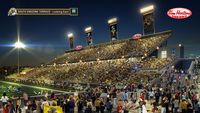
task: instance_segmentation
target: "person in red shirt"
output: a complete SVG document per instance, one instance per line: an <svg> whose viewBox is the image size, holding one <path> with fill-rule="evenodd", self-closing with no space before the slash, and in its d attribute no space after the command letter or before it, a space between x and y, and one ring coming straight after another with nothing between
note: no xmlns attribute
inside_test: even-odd
<svg viewBox="0 0 200 113"><path fill-rule="evenodd" d="M5 104L3 108L3 113L9 113L9 109L7 104Z"/></svg>
<svg viewBox="0 0 200 113"><path fill-rule="evenodd" d="M142 92L141 91L140 98L143 102L144 100L145 96L144 98L144 93Z"/></svg>
<svg viewBox="0 0 200 113"><path fill-rule="evenodd" d="M123 104L122 100L119 100L117 106L117 113L122 113L123 111L123 105L121 104Z"/></svg>
<svg viewBox="0 0 200 113"><path fill-rule="evenodd" d="M159 113L158 108L156 104L158 103L154 102L153 104L152 113L158 113L158 111Z"/></svg>

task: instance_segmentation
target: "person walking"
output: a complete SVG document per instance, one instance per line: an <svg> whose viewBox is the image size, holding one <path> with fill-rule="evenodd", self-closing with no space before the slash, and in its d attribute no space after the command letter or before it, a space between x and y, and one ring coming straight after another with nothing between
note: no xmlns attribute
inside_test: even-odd
<svg viewBox="0 0 200 113"><path fill-rule="evenodd" d="M182 113L187 113L187 107L188 103L187 103L186 99L182 99L182 101L180 103L180 107L182 111Z"/></svg>
<svg viewBox="0 0 200 113"><path fill-rule="evenodd" d="M108 113L112 113L113 106L111 101L108 97L106 104L105 103L107 111Z"/></svg>
<svg viewBox="0 0 200 113"><path fill-rule="evenodd" d="M3 113L9 113L9 108L7 104L6 103L3 107Z"/></svg>
<svg viewBox="0 0 200 113"><path fill-rule="evenodd" d="M99 113L100 109L100 104L101 102L99 98L98 97L95 101L95 103L96 113Z"/></svg>
<svg viewBox="0 0 200 113"><path fill-rule="evenodd" d="M9 99L6 94L5 92L4 92L1 98L1 100L4 107L5 103L6 105Z"/></svg>
<svg viewBox="0 0 200 113"><path fill-rule="evenodd" d="M12 102L13 101L8 101L9 111L9 113L15 113L15 108Z"/></svg>

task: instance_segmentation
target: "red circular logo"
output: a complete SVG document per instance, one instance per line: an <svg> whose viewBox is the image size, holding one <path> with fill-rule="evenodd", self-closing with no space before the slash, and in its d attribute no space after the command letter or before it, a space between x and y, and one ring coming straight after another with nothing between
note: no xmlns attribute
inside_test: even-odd
<svg viewBox="0 0 200 113"><path fill-rule="evenodd" d="M189 9L183 8L173 8L169 10L168 9L167 15L172 18L177 19L184 19L189 17L193 14L192 13Z"/></svg>
<svg viewBox="0 0 200 113"><path fill-rule="evenodd" d="M132 36L132 39L140 39L142 36L142 34L136 34Z"/></svg>
<svg viewBox="0 0 200 113"><path fill-rule="evenodd" d="M77 45L75 49L76 50L81 50L83 48L82 45Z"/></svg>

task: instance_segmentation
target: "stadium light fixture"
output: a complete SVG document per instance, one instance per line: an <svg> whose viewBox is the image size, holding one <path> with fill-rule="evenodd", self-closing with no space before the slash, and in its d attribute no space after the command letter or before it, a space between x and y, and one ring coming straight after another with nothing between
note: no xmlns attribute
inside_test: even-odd
<svg viewBox="0 0 200 113"><path fill-rule="evenodd" d="M180 47L183 45L181 44L177 45Z"/></svg>
<svg viewBox="0 0 200 113"><path fill-rule="evenodd" d="M73 49L74 47L74 42L73 44L74 40L74 34L71 32L67 34L67 36L69 41L69 45L70 49Z"/></svg>
<svg viewBox="0 0 200 113"><path fill-rule="evenodd" d="M19 49L20 48L25 48L27 46L25 44L19 41L17 41L14 45L14 47Z"/></svg>
<svg viewBox="0 0 200 113"><path fill-rule="evenodd" d="M115 16L115 18L112 18L107 21L108 25L109 25L110 37L111 41L117 40L118 38L118 30L117 26L118 20Z"/></svg>
<svg viewBox="0 0 200 113"><path fill-rule="evenodd" d="M68 35L68 38L73 38L74 36L74 34L72 33L68 33L67 37Z"/></svg>
<svg viewBox="0 0 200 113"><path fill-rule="evenodd" d="M92 27L90 26L85 28L85 32L87 33L92 31Z"/></svg>
<svg viewBox="0 0 200 113"><path fill-rule="evenodd" d="M17 56L17 62L18 70L17 68L18 72L18 75L20 75L20 70L19 72L20 68L19 70L20 66L20 61L19 56L20 50L21 48L25 48L27 46L25 44L21 42L19 37L18 36L18 40L14 45L14 47L17 48L18 51L16 52L18 53Z"/></svg>
<svg viewBox="0 0 200 113"><path fill-rule="evenodd" d="M141 14L146 13L150 11L153 11L154 9L154 5L151 5L140 9L140 13L143 13Z"/></svg>
<svg viewBox="0 0 200 113"><path fill-rule="evenodd" d="M117 22L117 18L112 18L108 20L108 24L112 24Z"/></svg>
<svg viewBox="0 0 200 113"><path fill-rule="evenodd" d="M93 43L92 34L92 30L93 30L91 26L89 26L84 29L84 30L86 34L86 39L87 45L92 45Z"/></svg>

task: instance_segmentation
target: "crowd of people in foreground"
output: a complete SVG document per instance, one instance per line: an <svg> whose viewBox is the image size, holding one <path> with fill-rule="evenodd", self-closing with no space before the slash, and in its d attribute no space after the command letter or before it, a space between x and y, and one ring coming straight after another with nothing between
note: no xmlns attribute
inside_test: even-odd
<svg viewBox="0 0 200 113"><path fill-rule="evenodd" d="M49 96L46 95L42 97L28 98L22 97L24 98L15 98L14 100L10 99L4 94L1 99L3 107L3 113L17 113L15 112L24 113L33 113L31 112L40 113L44 112L44 106L61 106L63 113L112 113L114 112L119 113L200 113L200 102L199 93L196 89L196 85L191 76L186 74L179 74L175 73L171 70L168 70L160 77L156 80L150 85L144 84L142 81L139 85L133 84L128 85L121 88L114 86L101 86L94 88L89 88L87 92L83 93L76 93L72 95L68 94L65 94L57 96L54 93Z"/></svg>

